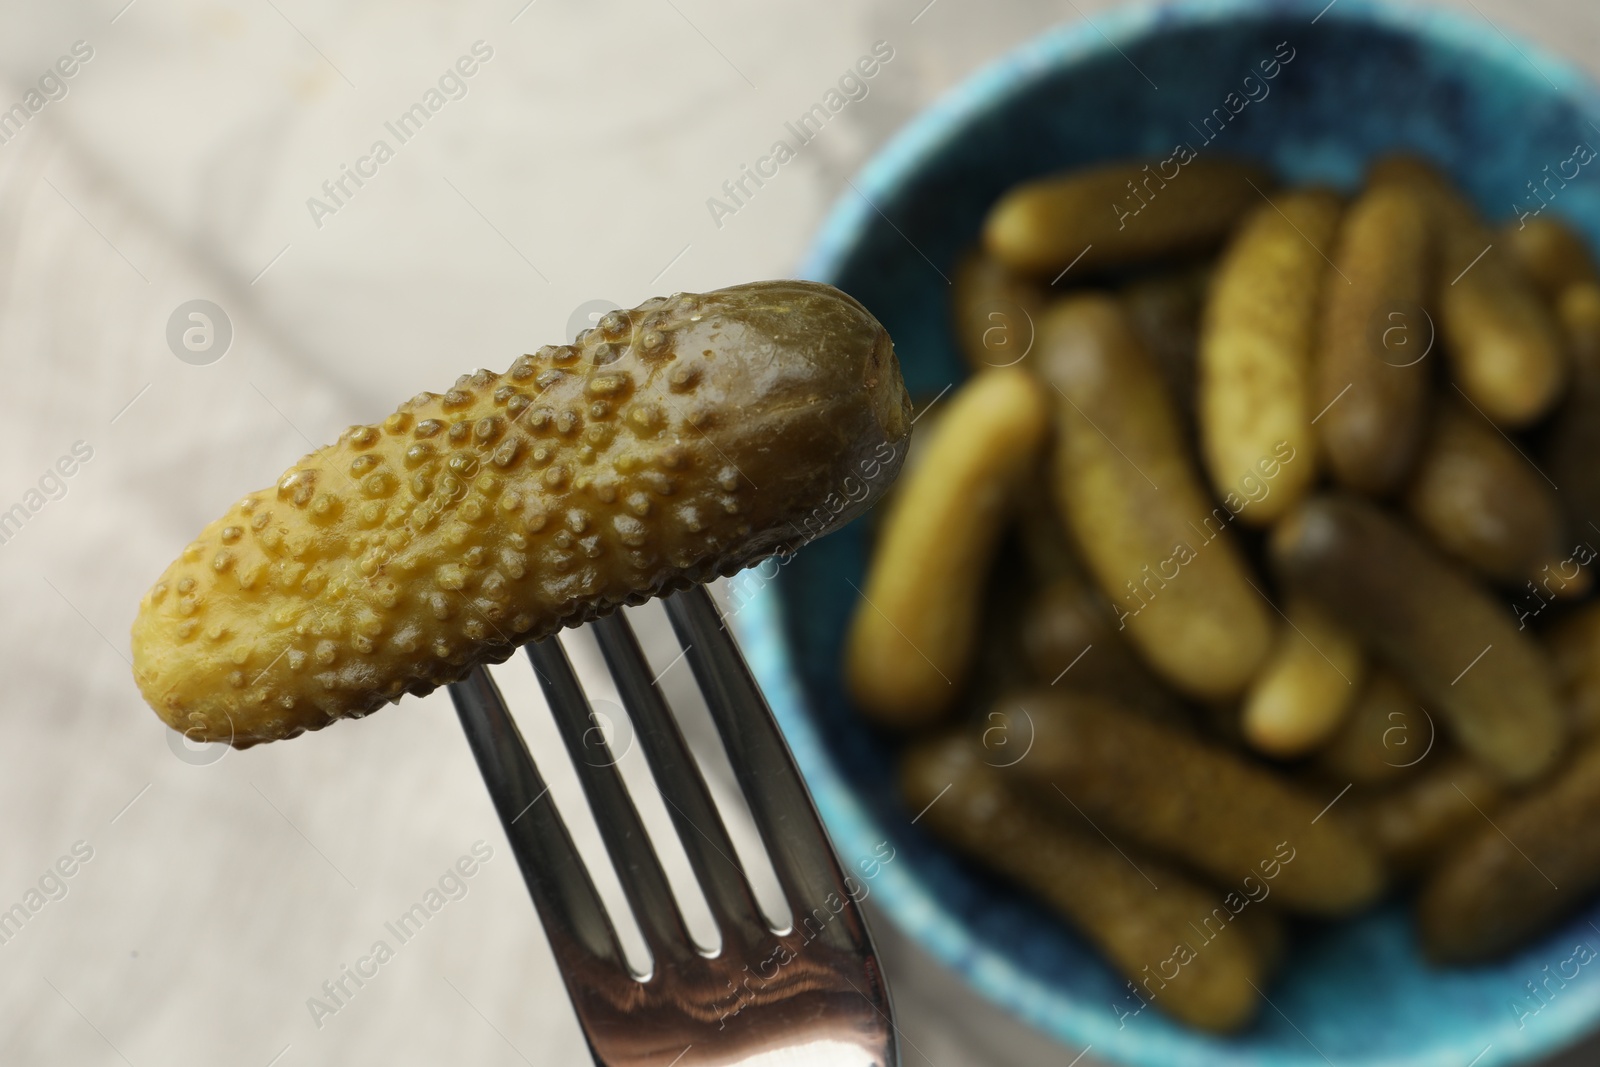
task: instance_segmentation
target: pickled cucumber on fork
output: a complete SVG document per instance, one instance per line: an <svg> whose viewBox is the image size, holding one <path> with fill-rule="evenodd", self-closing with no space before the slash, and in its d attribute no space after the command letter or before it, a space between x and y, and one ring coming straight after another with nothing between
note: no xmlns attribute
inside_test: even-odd
<svg viewBox="0 0 1600 1067"><path fill-rule="evenodd" d="M861 304L830 286L775 280L656 300L609 314L573 344L546 346L499 374L480 369L443 394L421 393L378 424L356 426L291 467L273 488L248 494L200 533L143 598L132 632L133 666L144 696L164 721L193 739L246 746L296 735L458 679L476 664L504 660L519 645L643 599L731 572L835 527L869 506L898 470L909 432L910 409L889 336Z"/></svg>

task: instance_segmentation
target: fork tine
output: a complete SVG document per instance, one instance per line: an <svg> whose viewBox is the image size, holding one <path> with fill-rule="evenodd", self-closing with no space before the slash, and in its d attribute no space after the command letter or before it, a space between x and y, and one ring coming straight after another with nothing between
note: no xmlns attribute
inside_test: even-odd
<svg viewBox="0 0 1600 1067"><path fill-rule="evenodd" d="M483 667L475 667L466 678L448 687L470 746L558 961L569 974L580 968L591 969L596 959L624 968L625 959L613 927L554 804L544 797L548 791L494 681Z"/></svg>
<svg viewBox="0 0 1600 1067"><path fill-rule="evenodd" d="M526 645L526 650L575 767L621 886L656 964L694 950L663 870L615 764L618 759L598 730L589 702L558 638L549 638Z"/></svg>
<svg viewBox="0 0 1600 1067"><path fill-rule="evenodd" d="M763 696L705 587L695 586L665 600L668 614L715 721L798 926L804 913L826 901L831 893L845 899L847 892L837 858L823 830L800 774ZM863 931L843 929L848 923L827 924L826 936L844 946Z"/></svg>
<svg viewBox="0 0 1600 1067"><path fill-rule="evenodd" d="M603 655L630 716L688 858L719 927L731 934L730 926L748 933L766 932L767 925L754 898L746 876L736 860L736 852L698 767L659 689L632 628L619 611L592 624Z"/></svg>

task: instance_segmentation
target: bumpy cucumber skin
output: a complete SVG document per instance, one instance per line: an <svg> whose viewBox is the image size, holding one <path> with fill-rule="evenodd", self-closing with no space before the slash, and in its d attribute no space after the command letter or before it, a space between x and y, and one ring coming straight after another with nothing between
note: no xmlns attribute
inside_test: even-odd
<svg viewBox="0 0 1600 1067"><path fill-rule="evenodd" d="M480 369L443 395L421 393L378 425L357 426L289 469L274 488L250 494L205 528L143 598L132 632L134 672L147 701L168 724L196 741L225 741L239 748L299 734L461 678L477 663L504 661L517 646L628 605L728 573L841 525L870 505L897 473L909 432L910 406L888 334L860 304L830 286L777 280L655 300L605 318L570 345L544 347L499 375Z"/></svg>

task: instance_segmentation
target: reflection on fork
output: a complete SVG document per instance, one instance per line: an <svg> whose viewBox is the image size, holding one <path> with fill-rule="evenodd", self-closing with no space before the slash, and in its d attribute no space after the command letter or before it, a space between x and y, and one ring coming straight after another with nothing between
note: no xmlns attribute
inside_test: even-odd
<svg viewBox="0 0 1600 1067"><path fill-rule="evenodd" d="M536 906L596 1063L606 1067L694 1067L764 1063L811 1067L898 1067L899 1054L888 991L867 927L777 725L706 590L698 585L667 600L668 614L713 717L794 919L787 931L772 931L734 859L735 848L631 629L619 612L591 625L722 939L719 951L708 957L691 939L659 862L566 654L555 636L526 648L572 760L631 911L652 957L648 975L632 974L610 919L554 805L538 802L547 789L490 675L482 667L451 687L452 698Z"/></svg>

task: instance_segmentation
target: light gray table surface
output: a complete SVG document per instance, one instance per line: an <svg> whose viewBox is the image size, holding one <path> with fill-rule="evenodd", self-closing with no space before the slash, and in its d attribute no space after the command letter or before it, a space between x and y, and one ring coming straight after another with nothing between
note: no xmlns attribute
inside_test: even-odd
<svg viewBox="0 0 1600 1067"><path fill-rule="evenodd" d="M175 752L130 681L127 633L140 594L194 532L250 487L268 485L299 455L414 393L569 335L580 308L789 274L845 179L902 123L969 72L1036 30L1105 9L1102 0L898 0L638 1L73 0L0 6L0 108L21 100L75 43L88 55L0 153L0 510L23 502L30 518L0 543L0 824L0 909L44 883L52 896L0 950L0 1065L581 1064L582 1042L521 881L443 692L298 741L223 756ZM971 995L874 913L906 1040L908 1065L1064 1065L1082 1050L1057 1047ZM894 50L867 93L733 215L715 220L705 204L879 40ZM436 916L337 1011L316 1017L307 1004L479 840L493 853ZM1515 32L1583 62L1600 53L1600 12L1581 0L1462 0L1486 33ZM198 297L222 306L234 332L227 355L201 366L178 360L165 340L173 310ZM376 172L360 162L384 130L475 45L487 59ZM322 185L359 163L370 176L332 204ZM658 614L642 613L653 657L673 658ZM526 672L500 672L524 707L537 707ZM90 857L58 884L44 873L72 850ZM558 743L536 712L523 717L536 747ZM570 811L576 785L556 768L553 795ZM80 460L60 483L46 474L76 448Z"/></svg>

